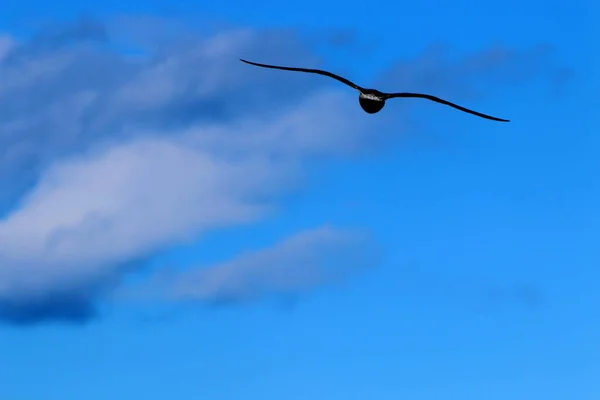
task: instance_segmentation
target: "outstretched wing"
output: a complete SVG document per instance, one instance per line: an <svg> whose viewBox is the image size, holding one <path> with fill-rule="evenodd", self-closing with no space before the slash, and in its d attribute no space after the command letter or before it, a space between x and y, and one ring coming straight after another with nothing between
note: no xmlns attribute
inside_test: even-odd
<svg viewBox="0 0 600 400"><path fill-rule="evenodd" d="M271 65L257 63L249 61L242 59L239 60L243 62L252 65L268 68L284 70L291 71L305 72L309 73L313 73L330 77L339 81L355 89L360 91L364 89L349 80L327 71L315 69L300 68L292 67L287 67Z"/></svg>
<svg viewBox="0 0 600 400"><path fill-rule="evenodd" d="M508 120L499 118L480 113L439 98L435 96L425 94L413 93L393 93L389 94L384 94L384 99L397 98L422 98L426 99L450 106L464 112L479 116L480 117L492 120L504 122L511 122Z"/></svg>

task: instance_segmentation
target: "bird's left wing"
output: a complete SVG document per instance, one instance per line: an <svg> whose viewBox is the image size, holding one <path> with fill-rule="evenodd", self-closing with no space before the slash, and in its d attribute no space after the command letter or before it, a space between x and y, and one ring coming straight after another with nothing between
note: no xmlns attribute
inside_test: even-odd
<svg viewBox="0 0 600 400"><path fill-rule="evenodd" d="M499 118L488 115L472 110L466 108L453 103L431 95L426 94L414 93L384 93L384 99L386 100L392 98L422 98L450 106L464 112L479 116L480 117L492 120L504 122L511 122L508 120Z"/></svg>

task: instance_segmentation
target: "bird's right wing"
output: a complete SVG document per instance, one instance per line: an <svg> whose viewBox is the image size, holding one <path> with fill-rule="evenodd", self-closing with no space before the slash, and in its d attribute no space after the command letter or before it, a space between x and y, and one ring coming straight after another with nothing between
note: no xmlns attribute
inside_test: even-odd
<svg viewBox="0 0 600 400"><path fill-rule="evenodd" d="M242 59L239 60L242 62L253 65L261 67L276 69L291 71L296 71L300 72L313 73L330 77L339 81L355 89L360 91L365 90L349 80L327 71L315 69L300 68L292 67L287 67L271 65L257 63L249 61Z"/></svg>

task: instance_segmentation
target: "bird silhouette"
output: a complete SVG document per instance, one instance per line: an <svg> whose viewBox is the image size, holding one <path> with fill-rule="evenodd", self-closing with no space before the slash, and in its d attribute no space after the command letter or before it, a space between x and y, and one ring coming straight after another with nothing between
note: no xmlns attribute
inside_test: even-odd
<svg viewBox="0 0 600 400"><path fill-rule="evenodd" d="M324 70L303 68L278 66L258 63L240 59L243 62L252 65L266 68L311 73L327 76L337 80L359 91L359 101L360 105L364 111L370 114L375 114L383 109L386 100L393 98L421 98L444 104L462 111L468 113L487 119L504 122L511 122L508 120L499 118L488 115L472 110L466 108L448 101L429 94L413 93L404 92L398 93L385 93L375 89L364 88L354 83L347 79L330 72Z"/></svg>

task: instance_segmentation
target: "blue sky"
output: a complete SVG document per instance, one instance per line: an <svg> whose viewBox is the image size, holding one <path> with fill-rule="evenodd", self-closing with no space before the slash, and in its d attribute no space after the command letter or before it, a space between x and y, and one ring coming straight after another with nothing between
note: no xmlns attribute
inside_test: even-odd
<svg viewBox="0 0 600 400"><path fill-rule="evenodd" d="M599 7L590 1L485 4L429 2L407 4L383 1L360 4L308 1L296 6L273 1L193 3L156 1L102 2L102 6L67 1L51 4L34 0L10 1L0 16L0 138L4 151L0 160L0 399L104 399L108 398L323 399L597 399L600 395L599 268L600 198L596 98L600 83L593 43ZM260 69L239 63L238 59L331 69L365 86L376 85L380 90L427 92L511 121L507 124L480 119L434 103L407 99L390 100L378 115L363 114L353 90L323 77Z"/></svg>

